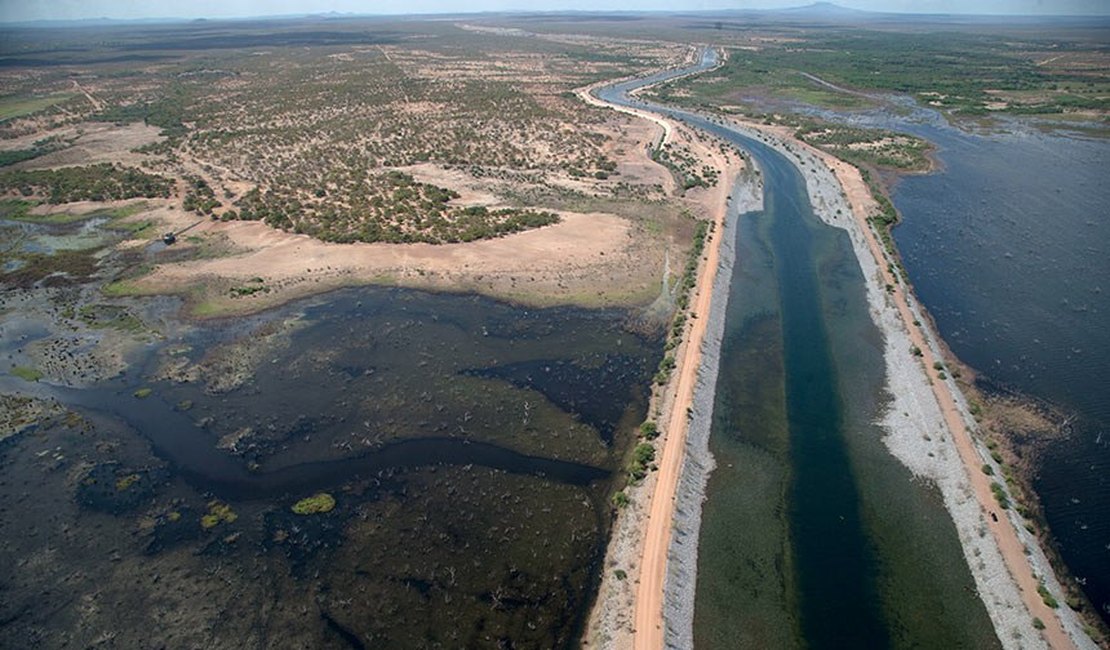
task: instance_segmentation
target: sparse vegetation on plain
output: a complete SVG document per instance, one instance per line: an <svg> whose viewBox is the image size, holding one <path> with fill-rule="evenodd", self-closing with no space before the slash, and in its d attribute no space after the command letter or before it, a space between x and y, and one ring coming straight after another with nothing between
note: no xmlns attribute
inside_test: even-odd
<svg viewBox="0 0 1110 650"><path fill-rule="evenodd" d="M165 63L140 70L123 63L98 65L103 74L82 86L96 101L72 96L60 111L45 103L28 118L0 124L0 135L15 135L33 128L66 126L85 120L121 125L141 124L159 127L162 139L132 148L143 169L96 166L3 173L0 188L52 202L170 196L175 179L183 185L182 209L222 220L261 220L271 226L333 242L448 243L493 238L558 222L552 211L461 199L456 190L417 180L406 170L421 163L485 178L524 173L531 183L554 179L602 181L620 173L607 148L611 138L606 111L583 105L569 90L603 76L656 66L681 50L678 45L638 46L630 57L627 45L600 42L562 43L479 32L448 23L363 23L354 21L332 24L327 35L288 36L274 24L241 25L242 38L221 40L220 49L195 48L205 30L186 26L148 32L140 28L113 32L113 39L88 41L80 31L69 36L84 54L67 54L61 58L76 65L118 52L153 51ZM73 88L65 72L48 69L12 89ZM31 149L0 152L0 164L29 160L60 143L45 141ZM13 54L36 50L37 44L14 41L6 47ZM255 56L254 43L267 43L266 57ZM316 38L316 48L300 47Z"/></svg>
<svg viewBox="0 0 1110 650"><path fill-rule="evenodd" d="M854 28L827 30L785 25L737 33L734 29L717 37L722 46L735 46L724 65L708 75L675 81L656 88L659 96L673 102L731 108L739 107L746 113L764 113L769 99L786 108L791 103L805 103L840 109L855 109L882 103L884 93L908 93L920 102L959 117L980 117L995 113L1047 115L1086 112L1105 116L1110 109L1104 53L1079 39L1032 37L1026 34L988 34L953 31L871 30Z"/></svg>
<svg viewBox="0 0 1110 650"><path fill-rule="evenodd" d="M869 166L906 171L924 171L930 168L931 164L927 156L932 147L924 140L917 137L879 129L869 129L812 123L801 127L795 132L798 138L857 166Z"/></svg>

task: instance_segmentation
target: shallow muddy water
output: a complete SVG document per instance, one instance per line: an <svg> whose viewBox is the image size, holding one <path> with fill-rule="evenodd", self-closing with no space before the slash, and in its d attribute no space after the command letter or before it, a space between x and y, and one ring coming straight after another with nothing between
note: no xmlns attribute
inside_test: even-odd
<svg viewBox="0 0 1110 650"><path fill-rule="evenodd" d="M57 398L83 416L58 417L6 442L0 452L0 493L5 504L0 554L12 560L3 573L11 639L87 643L103 628L135 648L171 638L208 647L254 646L297 630L289 641L309 647L569 647L576 640L598 572L608 532L608 495L632 433L646 412L647 387L661 352L661 339L629 331L630 314L617 310L525 309L477 297L367 288L340 291L252 317L200 325L153 345L124 377L83 390L27 385L27 391ZM71 591L93 599L98 587L119 593L118 605L84 613L43 585L70 575ZM15 559L35 557L34 544L16 531L30 527L53 542L54 567L46 575ZM319 514L296 514L292 505L321 491L333 496L335 508ZM167 615L166 592L197 595L195 605L180 604ZM18 388L15 378L3 378L0 387ZM208 579L222 566L219 582Z"/></svg>
<svg viewBox="0 0 1110 650"><path fill-rule="evenodd" d="M871 424L882 407L883 366L880 336L870 321L859 268L845 233L820 223L812 214L800 174L780 155L757 142L738 140L760 163L765 183L765 211L742 216L738 236L738 261L732 287L710 445L719 465L710 482L699 557L699 592L695 626L709 647L729 647L730 639L743 639L747 648L779 644L812 647L906 647L918 644L940 647L989 647L997 643L965 563L954 528L937 495L919 483L884 449L879 428ZM746 616L733 611L739 598L769 618Z"/></svg>

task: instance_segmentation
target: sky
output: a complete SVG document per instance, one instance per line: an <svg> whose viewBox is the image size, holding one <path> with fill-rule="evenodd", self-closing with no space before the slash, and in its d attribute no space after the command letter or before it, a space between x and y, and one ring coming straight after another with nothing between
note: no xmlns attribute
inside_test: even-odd
<svg viewBox="0 0 1110 650"><path fill-rule="evenodd" d="M173 2L145 0L0 0L0 22L43 20L69 20L104 17L118 19L171 17L184 18L216 18L335 12L367 14L456 13L483 11L531 10L629 10L670 11L789 7L808 4L813 0L404 0L219 0L189 0ZM1110 15L1110 0L837 0L838 5L865 10L918 13L1063 14Z"/></svg>

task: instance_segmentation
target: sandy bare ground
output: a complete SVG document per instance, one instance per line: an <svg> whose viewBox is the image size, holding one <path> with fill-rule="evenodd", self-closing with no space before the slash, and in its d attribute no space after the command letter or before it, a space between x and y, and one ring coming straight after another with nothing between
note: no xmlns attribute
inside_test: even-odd
<svg viewBox="0 0 1110 650"><path fill-rule="evenodd" d="M607 553L603 578L585 636L585 645L608 648L657 648L663 645L663 598L675 494L684 455L688 422L687 410L692 404L701 364L702 345L706 335L708 320L702 317L692 317L683 342L676 350L676 372L654 401L652 411L657 413L662 435L658 438L656 460L658 471L651 474L641 485L628 487L631 503L618 516ZM711 142L685 136L677 122L643 111L614 107L618 111L653 123L660 138L655 144L680 140L702 160L722 171L719 183L714 187L689 194L701 214L716 224L703 255L691 301L691 313L703 316L709 314L727 208L727 197L744 166L739 157L731 153L723 153ZM594 105L609 106L593 96L590 87L578 90L579 97ZM625 572L626 578L616 578L615 569Z"/></svg>
<svg viewBox="0 0 1110 650"><path fill-rule="evenodd" d="M666 250L687 245L652 233L633 215L561 211L562 223L493 240L436 246L423 244L328 244L300 235L278 231L260 223L208 221L180 210L170 202L151 204L164 206L133 219L158 219L158 232L177 231L201 221L176 243L174 251L207 245L203 260L177 261L155 251L153 272L124 285L130 291L143 294L175 293L188 296L192 316L219 316L257 312L285 302L335 288L365 284L397 285L437 290L470 291L532 305L571 304L595 306L648 304L657 295ZM650 145L658 141L661 126L615 113L601 128L610 136L604 148L621 173L608 180L551 178L525 174L517 183L567 187L588 197L606 195L612 185L631 183L644 188L644 199L668 197L676 190L673 175L646 155ZM506 203L497 193L504 180L473 177L460 170L426 163L402 168L421 181L452 188L461 195L453 204L498 206ZM674 141L703 152L707 161L724 170L730 157L676 129ZM710 191L699 188L688 192L681 201L699 213ZM260 277L268 290L248 296L233 295L233 288ZM214 188L226 184L226 175L208 179ZM199 162L192 171L205 176Z"/></svg>
<svg viewBox="0 0 1110 650"><path fill-rule="evenodd" d="M663 597L674 510L674 498L682 464L688 420L688 408L692 405L701 361L701 349L705 336L708 319L696 318L688 331L684 349L678 362L679 374L674 384L675 398L666 416L658 473L651 500L641 560L634 621L635 625L633 647L638 649L659 648L663 647ZM719 250L726 212L726 197L738 170L734 168L723 176L729 182L719 184L713 216L715 231L700 267L692 310L694 314L709 314L713 286L718 266Z"/></svg>
<svg viewBox="0 0 1110 650"><path fill-rule="evenodd" d="M250 312L332 288L371 283L458 290L472 289L525 302L561 301L603 303L655 290L655 277L645 282L637 253L641 243L629 221L610 214L560 213L561 223L500 238L461 244L329 244L305 236L279 231L257 222L220 223L205 221L187 234L202 237L223 237L239 253L213 258L163 264L131 284L140 293L176 293L178 289L206 283L214 290L207 291L202 315ZM231 286L258 277L272 290L249 297L234 298L226 292ZM182 227L198 218L165 210L161 215L168 228Z"/></svg>
<svg viewBox="0 0 1110 650"><path fill-rule="evenodd" d="M16 169L42 169L102 163L119 163L131 166L142 166L147 156L130 151L135 148L159 141L161 128L139 124L119 126L108 123L91 123L78 124L1 141L0 150L31 149L37 140L53 137L72 143L69 147L11 166Z"/></svg>

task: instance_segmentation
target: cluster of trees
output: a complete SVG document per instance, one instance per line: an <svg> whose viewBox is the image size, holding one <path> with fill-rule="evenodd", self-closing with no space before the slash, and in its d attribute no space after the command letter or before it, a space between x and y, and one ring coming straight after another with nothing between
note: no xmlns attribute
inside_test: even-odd
<svg viewBox="0 0 1110 650"><path fill-rule="evenodd" d="M635 447L628 467L629 477L633 482L637 482L646 477L648 471L653 465L655 458L655 449L653 445L648 443L640 443Z"/></svg>
<svg viewBox="0 0 1110 650"><path fill-rule="evenodd" d="M184 90L176 85L163 90L164 96L152 101L136 101L132 103L111 106L89 118L94 122L132 123L141 121L145 124L162 127L162 135L180 137L188 131L182 121L186 111Z"/></svg>
<svg viewBox="0 0 1110 650"><path fill-rule="evenodd" d="M445 79L441 66L428 70L422 56L392 60L369 54L350 60L315 51L276 48L269 57L220 57L199 70L194 64L172 65L130 75L126 82L105 77L97 93L109 106L85 118L120 123L140 122L161 127L165 139L135 149L152 157L143 166L184 175L180 161L193 158L261 188L242 196L231 211L214 171L208 182L190 178L184 198L184 209L225 219L262 220L271 226L331 241L462 242L504 235L557 222L558 217L550 212L514 209L465 208L449 205L454 193L387 170L427 162L449 167L488 169L494 177L527 173L532 180L573 167L583 175L606 179L618 166L605 155L608 136L589 128L607 121L606 111L584 106L569 90L585 81L587 71L580 61L553 57L542 62L525 61L528 77L474 73L473 60L485 61L482 51L452 50L443 53L443 66L457 66L459 74Z"/></svg>
<svg viewBox="0 0 1110 650"><path fill-rule="evenodd" d="M651 159L667 167L678 180L683 191L698 187L710 187L717 185L719 172L706 164L698 168L698 160L687 147L675 147L671 143L667 143L662 146L653 149L651 153Z"/></svg>
<svg viewBox="0 0 1110 650"><path fill-rule="evenodd" d="M327 200L336 188L320 187L304 200L291 198L285 193L254 188L236 202L239 211L229 218L263 221L272 227L313 236L321 240L335 242L445 243L466 242L495 237L555 223L560 219L554 213L510 208L492 210L483 206L461 207L448 205L458 194L451 190L416 181L412 176L398 171L392 171L358 183L357 187L345 187L340 194L347 198L347 206L338 206Z"/></svg>
<svg viewBox="0 0 1110 650"><path fill-rule="evenodd" d="M613 160L604 155L600 155L588 160L567 161L562 165L570 176L580 178L590 176L599 180L605 180L613 175L620 174L617 170L617 163Z"/></svg>
<svg viewBox="0 0 1110 650"><path fill-rule="evenodd" d="M285 65L284 53L275 52L276 59L262 62L264 74L248 74L256 62L250 59L235 62L244 69L235 79L235 92L190 78L163 81L163 90L181 98L170 107L160 100L138 101L102 114L102 118L132 121L142 119L165 127L183 123L190 127L180 147L274 190L312 191L326 184L328 175L337 169L357 170L406 166L423 162L462 166L475 164L512 169L555 169L568 160L589 161L600 158L605 137L580 127L605 120L604 112L547 95L541 101L518 81L466 77L434 82L384 59L366 58L353 63L297 52L296 65ZM583 168L585 174L612 174L614 167ZM345 197L341 194L332 197L337 204Z"/></svg>
<svg viewBox="0 0 1110 650"><path fill-rule="evenodd" d="M211 215L215 209L221 206L221 202L217 199L214 191L206 181L199 177L190 177L188 181L190 186L183 200L183 209L203 215Z"/></svg>
<svg viewBox="0 0 1110 650"><path fill-rule="evenodd" d="M59 204L80 201L106 201L135 198L168 198L173 195L174 184L172 180L158 175L149 174L137 169L105 163L93 165L46 170L13 170L0 173L0 192L18 191L23 197L39 197L52 204Z"/></svg>
<svg viewBox="0 0 1110 650"><path fill-rule="evenodd" d="M32 159L40 155L35 149L24 149L22 150L16 150L0 151L0 167L12 165L23 161Z"/></svg>

